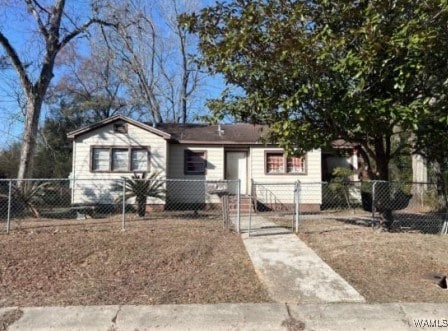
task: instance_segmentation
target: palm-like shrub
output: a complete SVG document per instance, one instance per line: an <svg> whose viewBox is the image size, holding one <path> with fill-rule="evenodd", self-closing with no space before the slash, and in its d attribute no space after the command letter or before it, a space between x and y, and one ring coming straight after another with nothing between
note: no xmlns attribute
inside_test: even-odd
<svg viewBox="0 0 448 331"><path fill-rule="evenodd" d="M40 214L38 206L43 204L45 195L51 182L32 181L20 181L14 183L11 188L11 198L12 208L23 212L28 211L36 218L40 218ZM7 199L9 195L7 192L0 194L0 196Z"/></svg>
<svg viewBox="0 0 448 331"><path fill-rule="evenodd" d="M147 198L150 197L164 199L165 197L164 181L159 178L159 174L155 172L148 174L144 171L141 176L135 174L130 178L123 177L121 181L114 183L114 191L118 191L121 193L117 198L117 203L123 203L123 198L127 201L134 197L137 205L137 212L140 217L144 216L146 212L146 208ZM122 193L124 189L124 198Z"/></svg>

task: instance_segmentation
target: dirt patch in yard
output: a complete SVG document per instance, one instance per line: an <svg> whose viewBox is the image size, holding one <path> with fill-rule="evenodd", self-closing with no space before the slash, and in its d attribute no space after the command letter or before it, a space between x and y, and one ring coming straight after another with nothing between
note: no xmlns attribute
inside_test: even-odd
<svg viewBox="0 0 448 331"><path fill-rule="evenodd" d="M89 225L89 220L84 222L71 221L55 225L42 223L6 234L0 232L0 306L94 305L121 304L170 304L236 302L266 302L270 300L266 291L258 279L239 235L222 229L218 221L190 220L149 220L129 222L126 232L121 232L119 220L104 220Z"/></svg>
<svg viewBox="0 0 448 331"><path fill-rule="evenodd" d="M440 288L437 284L441 276L448 275L448 236L433 235L417 233L396 233L378 232L369 227L350 224L333 220L304 220L299 229L299 237L307 243L326 262L351 284L370 302L427 302L448 303L448 290Z"/></svg>

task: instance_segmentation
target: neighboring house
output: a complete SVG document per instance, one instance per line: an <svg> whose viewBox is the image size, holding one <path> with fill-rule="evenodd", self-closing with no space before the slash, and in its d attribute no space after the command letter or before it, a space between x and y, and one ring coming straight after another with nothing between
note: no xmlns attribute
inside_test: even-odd
<svg viewBox="0 0 448 331"><path fill-rule="evenodd" d="M277 202L286 205L293 203L293 184L288 194L276 184L297 182L321 182L321 150L312 150L302 157L287 157L281 148L273 144L262 143L262 139L267 133L267 126L247 124L229 124L215 125L193 124L159 124L155 126L142 123L123 116L117 115L92 125L69 133L68 137L73 140L72 203L111 203L120 192L110 192L111 184L118 179L146 171L158 171L161 177L168 179L166 200L149 199L148 204L169 208L194 204L205 205L219 203L220 199L217 195L208 192L203 181L241 179L241 195L255 194L260 203L268 204L273 194ZM312 209L319 210L321 202L321 187L310 192L302 192L301 204ZM252 181L263 184L257 186L257 193L252 186ZM232 187L228 189L234 194L236 188Z"/></svg>
<svg viewBox="0 0 448 331"><path fill-rule="evenodd" d="M359 181L360 179L359 174L361 166L361 161L359 155L359 145L347 142L341 139L337 139L331 143L331 149L326 150L322 151L322 181L327 182L331 180L333 172L335 168L346 168L352 170L353 174L350 179L352 181Z"/></svg>

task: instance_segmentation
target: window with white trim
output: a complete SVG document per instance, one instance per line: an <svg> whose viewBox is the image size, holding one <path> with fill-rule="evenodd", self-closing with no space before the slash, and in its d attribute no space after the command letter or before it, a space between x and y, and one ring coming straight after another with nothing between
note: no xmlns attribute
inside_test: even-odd
<svg viewBox="0 0 448 331"><path fill-rule="evenodd" d="M96 147L92 148L91 159L91 168L93 172L143 172L149 170L149 152L147 148L125 147Z"/></svg>

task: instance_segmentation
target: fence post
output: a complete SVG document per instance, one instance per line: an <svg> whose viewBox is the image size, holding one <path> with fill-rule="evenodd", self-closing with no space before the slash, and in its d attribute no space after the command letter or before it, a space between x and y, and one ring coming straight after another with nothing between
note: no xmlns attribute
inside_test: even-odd
<svg viewBox="0 0 448 331"><path fill-rule="evenodd" d="M372 227L376 226L375 225L375 211L376 213L375 206L375 199L376 189L375 191L377 181L373 181L372 190L371 207L372 205Z"/></svg>
<svg viewBox="0 0 448 331"><path fill-rule="evenodd" d="M299 214L300 192L300 182L298 179L296 183L295 194L295 232L298 233L299 221Z"/></svg>
<svg viewBox="0 0 448 331"><path fill-rule="evenodd" d="M122 199L122 231L125 231L125 220L126 202L126 178L123 178L123 182Z"/></svg>
<svg viewBox="0 0 448 331"><path fill-rule="evenodd" d="M8 234L10 231L10 225L11 207L12 189L12 181L10 178L9 182L8 199L7 213L7 217L6 230Z"/></svg>
<svg viewBox="0 0 448 331"><path fill-rule="evenodd" d="M241 222L240 216L241 218L240 208L241 190L240 192L241 186L241 181L242 180L238 179L237 184L237 233L240 233L240 220Z"/></svg>
<svg viewBox="0 0 448 331"><path fill-rule="evenodd" d="M252 214L252 205L253 201L252 200L253 198L252 193L254 189L256 189L254 180L252 178L251 180L251 184L249 196L249 221L248 234L249 238L251 236L251 232Z"/></svg>

